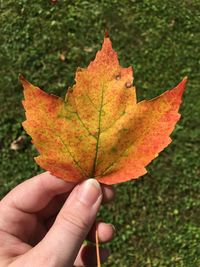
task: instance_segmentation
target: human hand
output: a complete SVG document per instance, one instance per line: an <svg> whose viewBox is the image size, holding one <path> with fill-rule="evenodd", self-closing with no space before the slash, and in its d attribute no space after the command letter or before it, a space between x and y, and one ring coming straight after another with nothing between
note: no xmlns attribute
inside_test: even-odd
<svg viewBox="0 0 200 267"><path fill-rule="evenodd" d="M98 235L100 242L106 242L112 239L114 232L112 225L101 222L95 227L95 221L97 212L102 202L107 202L113 198L114 194L111 186L101 185L95 180L91 179L87 180L79 185L65 182L52 175L47 171L26 181L16 187L1 200L0 205L0 266L3 267L60 267L83 266L95 266L96 258L95 247L82 244L86 238L91 241L95 241L95 230L97 226ZM100 254L103 260L108 257L108 252L104 249L100 249Z"/></svg>

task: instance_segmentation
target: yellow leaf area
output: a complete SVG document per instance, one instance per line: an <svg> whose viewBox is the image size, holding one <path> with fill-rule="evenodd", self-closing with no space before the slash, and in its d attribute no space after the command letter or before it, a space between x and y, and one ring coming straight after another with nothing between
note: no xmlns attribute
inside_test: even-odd
<svg viewBox="0 0 200 267"><path fill-rule="evenodd" d="M135 88L133 82L132 68L122 68L119 64L117 54L113 49L109 37L104 39L102 48L97 54L95 60L91 62L86 69L78 69L76 73L76 84L68 90L65 99L50 95L21 78L23 84L25 99L23 103L26 113L27 120L23 123L24 128L32 138L33 142L40 154L35 160L42 168L67 181L79 182L92 177L105 184L114 184L137 178L146 173L145 167L171 142L170 135L180 117L178 111L186 82L186 78L176 87L149 101L145 100L137 103Z"/></svg>

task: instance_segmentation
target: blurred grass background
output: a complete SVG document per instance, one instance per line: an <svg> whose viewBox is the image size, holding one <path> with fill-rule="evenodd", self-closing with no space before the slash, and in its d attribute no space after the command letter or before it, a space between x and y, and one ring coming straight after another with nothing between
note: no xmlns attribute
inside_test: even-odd
<svg viewBox="0 0 200 267"><path fill-rule="evenodd" d="M51 93L64 96L68 86L73 84L74 74L78 66L86 67L97 51L101 46L105 29L109 30L113 45L118 54L122 66L134 66L135 82L139 100L156 96L168 89L174 87L185 75L189 76L189 80L181 109L182 118L172 135L173 143L148 167L149 173L138 180L116 186L116 200L101 210L100 217L116 226L117 232L115 239L109 246L112 252L110 259L104 266L163 267L200 267L200 261L200 198L200 184L199 180L200 172L200 129L199 125L200 109L200 0L167 1L155 0L129 0L75 1L59 0L54 5L51 1L1 0L0 5L0 158L0 193L1 197L17 184L41 171L32 158L37 154L27 137L24 149L17 151L10 150L10 145L12 141L25 134L21 125L24 117L21 101L23 99L22 88L18 81L18 76L21 72L28 80Z"/></svg>

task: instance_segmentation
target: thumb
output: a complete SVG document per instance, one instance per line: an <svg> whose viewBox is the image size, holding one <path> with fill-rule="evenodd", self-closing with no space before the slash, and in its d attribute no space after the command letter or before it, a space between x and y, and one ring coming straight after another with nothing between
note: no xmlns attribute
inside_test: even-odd
<svg viewBox="0 0 200 267"><path fill-rule="evenodd" d="M79 250L91 227L94 222L99 208L101 203L102 197L102 193L100 185L95 179L88 179L81 184L76 186L68 198L63 207L59 213L55 222L45 237L34 249L37 255L40 255L41 260L44 261L48 260L48 266L53 267L72 266L75 260ZM39 262L37 266L45 266L46 262L40 262L39 257L37 256Z"/></svg>

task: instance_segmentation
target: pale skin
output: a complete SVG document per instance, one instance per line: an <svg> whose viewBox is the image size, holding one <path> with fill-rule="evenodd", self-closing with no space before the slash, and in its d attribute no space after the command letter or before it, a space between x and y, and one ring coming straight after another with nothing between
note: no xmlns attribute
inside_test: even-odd
<svg viewBox="0 0 200 267"><path fill-rule="evenodd" d="M113 238L114 232L113 225L102 222L95 223L97 213L102 203L106 203L113 199L114 195L112 187L104 185L100 185L96 180L90 179L78 185L66 182L52 175L48 171L30 179L17 186L4 197L0 203L0 267L41 267L45 266L47 267L96 266L96 253L94 245L87 245L82 243L87 239L95 243L95 231L97 228L99 242L108 242ZM100 253L103 261L108 257L108 251L101 249Z"/></svg>

